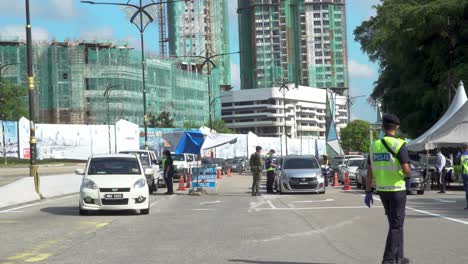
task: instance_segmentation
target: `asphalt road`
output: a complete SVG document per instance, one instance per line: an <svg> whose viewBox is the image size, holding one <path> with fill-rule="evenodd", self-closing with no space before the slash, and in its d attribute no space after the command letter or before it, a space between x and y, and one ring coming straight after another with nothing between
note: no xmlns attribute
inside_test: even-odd
<svg viewBox="0 0 468 264"><path fill-rule="evenodd" d="M0 187L11 183L25 177L29 177L29 167L4 167L0 168ZM85 163L80 164L67 164L45 165L39 165L39 172L41 176L46 176L61 175L69 173L73 173L78 168L85 168Z"/></svg>
<svg viewBox="0 0 468 264"><path fill-rule="evenodd" d="M15 208L0 209L0 264L39 263L63 264L72 263L243 263L272 264L355 263L380 263L382 256L387 226L383 210L379 201L375 200L374 207L370 209L363 207L363 191L344 192L338 188L329 187L324 195L264 195L252 198L249 194L250 176L236 176L223 179L218 195L193 196L183 195L166 196L158 194L151 196L151 211L149 216L138 215L132 212L100 213L84 216L78 216L77 195L58 198ZM464 192L452 192L442 195L430 192L422 196L409 196L405 231L406 255L415 263L446 263L455 264L468 263L466 248L468 241L468 212L464 210Z"/></svg>

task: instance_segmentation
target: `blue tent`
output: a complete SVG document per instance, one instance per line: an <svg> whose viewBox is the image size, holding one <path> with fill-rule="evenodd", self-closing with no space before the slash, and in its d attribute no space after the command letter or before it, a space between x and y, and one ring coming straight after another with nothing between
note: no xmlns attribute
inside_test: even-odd
<svg viewBox="0 0 468 264"><path fill-rule="evenodd" d="M190 131L188 132L184 132L177 145L175 151L176 154L189 153L196 154L200 154L201 148L205 140L204 136L201 132L197 131Z"/></svg>

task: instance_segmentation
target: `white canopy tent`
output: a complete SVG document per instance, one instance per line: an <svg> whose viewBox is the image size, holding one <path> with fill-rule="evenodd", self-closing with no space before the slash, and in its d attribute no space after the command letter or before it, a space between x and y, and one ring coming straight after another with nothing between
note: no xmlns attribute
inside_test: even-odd
<svg viewBox="0 0 468 264"><path fill-rule="evenodd" d="M451 104L448 109L442 117L428 130L423 134L416 139L412 141L408 144L408 149L411 151L422 151L431 149L436 147L431 147L430 141L435 138L435 135L440 135L440 131L446 131L447 126L446 125L447 123L466 103L468 101L464 86L462 81L460 81L456 94Z"/></svg>
<svg viewBox="0 0 468 264"><path fill-rule="evenodd" d="M426 150L435 148L440 147L455 147L459 146L464 143L468 143L468 102L467 102L439 129L426 138L424 146Z"/></svg>

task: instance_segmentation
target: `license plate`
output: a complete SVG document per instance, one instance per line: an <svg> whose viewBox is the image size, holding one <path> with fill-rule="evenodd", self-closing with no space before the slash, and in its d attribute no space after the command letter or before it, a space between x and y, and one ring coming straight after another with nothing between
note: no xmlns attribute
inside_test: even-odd
<svg viewBox="0 0 468 264"><path fill-rule="evenodd" d="M107 199L123 199L123 194L105 194L104 198Z"/></svg>
<svg viewBox="0 0 468 264"><path fill-rule="evenodd" d="M310 183L307 182L299 182L300 185L306 185Z"/></svg>

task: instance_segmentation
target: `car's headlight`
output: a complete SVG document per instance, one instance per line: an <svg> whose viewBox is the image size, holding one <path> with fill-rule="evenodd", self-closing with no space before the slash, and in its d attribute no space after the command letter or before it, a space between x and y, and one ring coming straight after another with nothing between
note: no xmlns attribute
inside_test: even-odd
<svg viewBox="0 0 468 264"><path fill-rule="evenodd" d="M98 188L98 187L95 182L89 179L85 179L84 182L83 187L84 185L84 188L92 189L94 190Z"/></svg>
<svg viewBox="0 0 468 264"><path fill-rule="evenodd" d="M133 188L143 188L146 184L146 180L142 179L138 179L140 180L137 180L134 184Z"/></svg>

